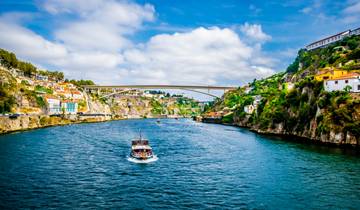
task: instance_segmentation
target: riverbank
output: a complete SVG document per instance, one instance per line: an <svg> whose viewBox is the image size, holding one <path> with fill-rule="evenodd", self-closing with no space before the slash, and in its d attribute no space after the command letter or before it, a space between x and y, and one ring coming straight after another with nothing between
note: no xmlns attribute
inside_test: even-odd
<svg viewBox="0 0 360 210"><path fill-rule="evenodd" d="M289 133L282 129L282 126L278 126L274 129L263 130L259 128L246 125L242 125L241 123L225 123L220 120L215 119L211 118L195 118L195 120L200 122L214 124L218 124L230 126L234 126L248 129L253 132L264 135L277 136L283 138L288 137L285 139L293 138L292 140L300 141L305 143L316 144L328 145L340 147L348 147L355 148L360 151L360 143L356 137L357 136L348 135L344 136L340 134L330 133L329 136L322 136L322 138L312 138L306 135L301 135L294 133Z"/></svg>
<svg viewBox="0 0 360 210"><path fill-rule="evenodd" d="M4 134L18 131L22 131L41 128L56 126L64 125L81 123L102 122L112 120L111 116L80 116L70 115L60 116L38 115L22 115L24 116L19 116L15 118L3 117L0 118L0 134Z"/></svg>
<svg viewBox="0 0 360 210"><path fill-rule="evenodd" d="M124 118L118 117L111 115L102 115L98 116L90 115L67 115L61 116L39 115L22 115L15 118L4 117L0 117L0 135L15 132L49 127L67 125L71 124L90 123L103 122L110 121L119 120L142 119L146 118L136 117ZM176 118L185 118L182 116L176 116L171 115L166 117L162 116L145 117L148 118L169 118L167 119Z"/></svg>

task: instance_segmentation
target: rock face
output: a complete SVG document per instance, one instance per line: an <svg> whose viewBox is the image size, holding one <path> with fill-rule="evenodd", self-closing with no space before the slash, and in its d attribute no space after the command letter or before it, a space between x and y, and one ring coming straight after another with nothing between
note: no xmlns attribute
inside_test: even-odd
<svg viewBox="0 0 360 210"><path fill-rule="evenodd" d="M297 78L298 82L289 91L284 83L294 76L281 73L269 78L253 82L250 86L254 89L246 93L242 88L231 92L227 92L208 112L203 114L205 120L208 113L220 113L226 109L230 109L234 112L231 124L248 128L259 133L291 136L295 136L308 139L309 141L326 143L338 145L345 145L360 146L360 93L350 93L343 91L328 92L323 89L323 82L315 80L310 77L305 79ZM256 107L254 111L250 113L244 108L250 104L254 105L256 96L262 96L261 101L256 103ZM229 124L227 117L224 123L225 116L219 121L225 124Z"/></svg>
<svg viewBox="0 0 360 210"><path fill-rule="evenodd" d="M82 92L83 97L78 103L78 110L78 114L67 115L59 117L50 117L47 113L47 104L45 97L52 91L53 96L57 94L53 92L64 83L53 81L48 81L44 84L33 78L26 77L15 74L9 69L4 67L0 64L0 93L0 107L4 107L6 103L4 98L5 96L12 99L11 105L6 105L7 109L4 113L19 113L19 117L0 116L0 134L9 132L32 129L50 126L61 125L72 123L91 122L96 122L108 120L142 118L167 117L188 117L200 112L200 107L191 99L182 97L180 98L164 97L162 98L154 93L153 98L134 95L114 95L114 97L104 98L95 93ZM45 87L47 85L49 92L34 91L37 86ZM77 91L81 91L82 87L76 87L72 84ZM45 86L37 85L38 83Z"/></svg>
<svg viewBox="0 0 360 210"><path fill-rule="evenodd" d="M304 129L302 132L292 131L287 131L283 123L274 124L274 125L268 128L264 129L260 128L259 124L253 124L248 121L249 118L244 119L234 119L233 125L241 127L246 127L253 131L264 134L273 134L280 135L295 136L308 139L310 141L314 141L318 142L334 144L339 145L347 145L360 146L360 137L346 131L335 131L339 129L335 128L328 133L317 134L317 130L318 126L315 119L311 120L309 128ZM213 123L211 121L202 121L206 122Z"/></svg>
<svg viewBox="0 0 360 210"><path fill-rule="evenodd" d="M69 115L61 117L44 115L35 115L33 116L20 116L16 118L0 117L0 134L8 133L10 132L26 130L39 128L59 125L63 125L75 123L90 122L100 122L104 121L111 120L111 116L90 116L86 117L73 115Z"/></svg>

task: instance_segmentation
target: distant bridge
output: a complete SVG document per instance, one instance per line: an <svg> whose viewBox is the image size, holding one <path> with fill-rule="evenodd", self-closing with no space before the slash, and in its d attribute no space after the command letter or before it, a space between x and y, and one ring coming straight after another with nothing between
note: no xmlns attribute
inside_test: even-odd
<svg viewBox="0 0 360 210"><path fill-rule="evenodd" d="M147 90L154 89L163 89L174 90L174 89L191 91L194 92L199 93L213 97L217 98L219 97L215 95L210 93L210 90L223 90L224 92L229 90L233 90L237 89L237 87L227 86L215 86L193 85L103 85L105 86L99 85L83 85L82 87L87 91L95 90L99 92L102 90L112 91L112 93L106 95L103 97L108 97L115 94L124 92L136 89L143 89ZM207 90L207 92L201 91L199 90Z"/></svg>

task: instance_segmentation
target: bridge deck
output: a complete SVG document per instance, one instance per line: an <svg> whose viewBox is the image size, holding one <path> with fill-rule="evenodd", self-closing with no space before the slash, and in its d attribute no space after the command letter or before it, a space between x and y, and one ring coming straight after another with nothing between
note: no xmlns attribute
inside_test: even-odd
<svg viewBox="0 0 360 210"><path fill-rule="evenodd" d="M237 87L225 86L212 86L192 85L103 85L105 86L99 85L83 85L82 87L89 89L112 89L110 88L121 89L129 88L138 89L203 89L210 90L208 89L215 90L232 90L237 89Z"/></svg>

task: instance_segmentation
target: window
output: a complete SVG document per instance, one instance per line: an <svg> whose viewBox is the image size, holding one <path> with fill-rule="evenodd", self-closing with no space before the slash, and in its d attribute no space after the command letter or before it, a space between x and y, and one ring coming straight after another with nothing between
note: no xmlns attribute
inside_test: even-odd
<svg viewBox="0 0 360 210"><path fill-rule="evenodd" d="M358 85L358 90L360 90L360 85Z"/></svg>
<svg viewBox="0 0 360 210"><path fill-rule="evenodd" d="M335 84L338 84L338 81L335 81Z"/></svg>
<svg viewBox="0 0 360 210"><path fill-rule="evenodd" d="M345 80L345 83L348 83L348 80Z"/></svg>

